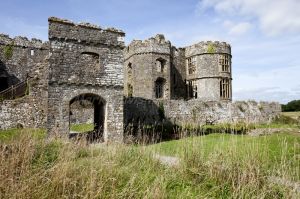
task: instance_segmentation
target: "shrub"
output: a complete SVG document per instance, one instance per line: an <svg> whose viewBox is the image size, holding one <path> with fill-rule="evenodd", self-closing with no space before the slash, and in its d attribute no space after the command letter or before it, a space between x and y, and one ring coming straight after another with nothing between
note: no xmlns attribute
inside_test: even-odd
<svg viewBox="0 0 300 199"><path fill-rule="evenodd" d="M12 58L13 54L13 47L14 43L10 43L12 44L6 45L3 49L3 51L5 59L9 60L10 59Z"/></svg>
<svg viewBox="0 0 300 199"><path fill-rule="evenodd" d="M282 105L282 111L285 112L289 112L300 111L300 100L295 100L288 102L286 105Z"/></svg>

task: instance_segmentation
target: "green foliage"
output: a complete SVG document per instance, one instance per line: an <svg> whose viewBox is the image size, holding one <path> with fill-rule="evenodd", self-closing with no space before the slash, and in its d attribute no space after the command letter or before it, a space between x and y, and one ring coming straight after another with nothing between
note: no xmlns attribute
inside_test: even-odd
<svg viewBox="0 0 300 199"><path fill-rule="evenodd" d="M159 105L158 109L159 117L161 121L164 119L165 119L165 112L163 102L160 102Z"/></svg>
<svg viewBox="0 0 300 199"><path fill-rule="evenodd" d="M214 44L210 43L208 44L207 53L215 53L215 48Z"/></svg>
<svg viewBox="0 0 300 199"><path fill-rule="evenodd" d="M5 59L9 60L10 59L12 58L13 54L13 49L14 43L12 42L11 44L7 45L3 48L3 52Z"/></svg>
<svg viewBox="0 0 300 199"><path fill-rule="evenodd" d="M63 146L61 141L59 140L52 140L51 142L47 143L42 142L37 144L36 147L35 153L32 162L33 166L38 167L48 167L53 165L57 160L59 156L60 151L62 147Z"/></svg>
<svg viewBox="0 0 300 199"><path fill-rule="evenodd" d="M294 100L289 102L285 105L282 105L282 110L283 112L287 112L300 111L300 100Z"/></svg>

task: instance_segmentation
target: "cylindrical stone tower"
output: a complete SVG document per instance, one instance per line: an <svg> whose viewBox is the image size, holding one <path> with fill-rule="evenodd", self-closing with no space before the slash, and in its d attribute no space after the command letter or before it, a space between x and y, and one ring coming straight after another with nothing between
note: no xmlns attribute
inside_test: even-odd
<svg viewBox="0 0 300 199"><path fill-rule="evenodd" d="M132 41L126 49L124 49L125 62L124 63L124 91L125 96L134 97L140 97L148 99L170 99L170 69L171 43L167 41L163 35L158 34L154 37L143 41L137 40Z"/></svg>
<svg viewBox="0 0 300 199"><path fill-rule="evenodd" d="M193 98L198 99L202 101L232 101L232 83L231 54L231 49L230 45L224 42L214 42L208 41L206 42L202 42L185 48L186 66L186 70L187 92L188 98Z"/></svg>

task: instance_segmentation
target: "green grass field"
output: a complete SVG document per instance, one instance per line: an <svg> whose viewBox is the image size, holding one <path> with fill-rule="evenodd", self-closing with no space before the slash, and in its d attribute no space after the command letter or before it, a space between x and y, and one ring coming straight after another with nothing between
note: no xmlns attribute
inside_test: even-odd
<svg viewBox="0 0 300 199"><path fill-rule="evenodd" d="M94 130L94 125L92 124L73 124L70 126L70 130L72 131L79 132L79 133L86 132Z"/></svg>
<svg viewBox="0 0 300 199"><path fill-rule="evenodd" d="M255 128L262 128L267 131L271 128L280 129L271 135L257 136L216 133L200 136L193 136L175 140L148 145L138 144L133 145L117 144L103 144L89 145L83 141L78 143L47 137L44 129L12 129L0 132L0 198L153 198L268 198L300 198L300 192L295 190L294 184L300 183L300 130L296 121L282 118L276 122L269 124L256 125ZM172 166L165 165L155 158L156 155L163 156L170 156L179 160L179 164ZM91 129L93 125L73 125L70 130L84 132ZM216 130L228 128L228 124L204 127ZM239 125L238 129L245 128Z"/></svg>

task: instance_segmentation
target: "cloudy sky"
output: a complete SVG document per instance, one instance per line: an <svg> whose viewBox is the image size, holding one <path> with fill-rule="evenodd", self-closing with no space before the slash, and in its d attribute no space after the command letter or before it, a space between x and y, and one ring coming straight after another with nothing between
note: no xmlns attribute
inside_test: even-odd
<svg viewBox="0 0 300 199"><path fill-rule="evenodd" d="M7 0L1 2L0 23L0 32L8 34L13 37L19 35L47 40L47 17L54 16L70 19L75 22L89 22L105 27L116 27L126 31L126 43L134 39L144 39L162 32L175 46L182 47L204 40L217 40L229 42L232 46L233 62L233 94L234 100L244 100L249 99L275 101L285 103L294 99L300 99L300 0L47 0Z"/></svg>

